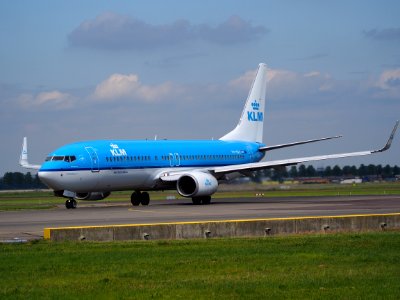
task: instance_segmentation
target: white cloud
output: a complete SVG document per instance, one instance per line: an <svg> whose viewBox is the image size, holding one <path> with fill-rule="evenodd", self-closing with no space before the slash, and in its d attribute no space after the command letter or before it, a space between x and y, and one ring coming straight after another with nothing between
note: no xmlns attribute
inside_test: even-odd
<svg viewBox="0 0 400 300"><path fill-rule="evenodd" d="M40 108L60 110L72 108L75 102L76 98L68 93L63 93L57 90L53 90L55 91L42 92L35 95L26 93L19 96L17 100L20 105L21 106L26 109L33 108L35 107Z"/></svg>
<svg viewBox="0 0 400 300"><path fill-rule="evenodd" d="M320 72L316 71L312 71L303 75L305 76L303 77L319 77L321 75Z"/></svg>
<svg viewBox="0 0 400 300"><path fill-rule="evenodd" d="M370 85L374 90L374 98L400 98L400 68L396 69L384 70L380 75L378 79L372 82Z"/></svg>
<svg viewBox="0 0 400 300"><path fill-rule="evenodd" d="M267 90L267 96L273 99L290 98L297 97L295 98L300 98L306 95L322 92L328 92L333 90L335 86L335 82L331 76L327 74L322 74L317 71L313 71L306 73L299 73L292 71L280 69L268 69L267 78L268 83ZM252 83L256 75L257 70L251 70L246 72L241 76L229 82L229 86L240 89L246 90L250 89Z"/></svg>
<svg viewBox="0 0 400 300"><path fill-rule="evenodd" d="M113 101L121 99L129 99L143 101L158 101L163 99L172 95L177 95L181 92L181 88L169 82L156 85L145 85L140 82L137 74L113 74L96 86L94 93L93 92L92 98L96 100Z"/></svg>
<svg viewBox="0 0 400 300"><path fill-rule="evenodd" d="M400 68L396 69L388 70L383 71L376 85L380 88L385 90L392 89L398 89L400 86Z"/></svg>
<svg viewBox="0 0 400 300"><path fill-rule="evenodd" d="M181 19L170 23L153 25L127 15L123 15L111 12L106 12L91 20L87 20L83 22L69 34L68 38L70 45L75 46L100 49L117 50L138 50L159 48L165 46L181 44L189 41L200 40L217 44L228 45L244 43L259 39L269 31L264 26L254 26L248 21L244 20L238 16L232 16L225 21L216 26L211 26L207 24L192 25L188 20Z"/></svg>
<svg viewBox="0 0 400 300"><path fill-rule="evenodd" d="M245 72L245 73L237 78L234 79L229 82L228 85L234 88L243 89L249 89L256 75L257 70L252 70Z"/></svg>

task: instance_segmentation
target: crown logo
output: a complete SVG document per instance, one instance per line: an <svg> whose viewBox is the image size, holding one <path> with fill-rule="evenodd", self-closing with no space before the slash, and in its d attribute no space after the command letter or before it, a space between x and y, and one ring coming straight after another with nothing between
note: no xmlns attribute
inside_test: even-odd
<svg viewBox="0 0 400 300"><path fill-rule="evenodd" d="M260 104L260 103L255 100L251 103L251 105L254 111L255 110L259 110Z"/></svg>

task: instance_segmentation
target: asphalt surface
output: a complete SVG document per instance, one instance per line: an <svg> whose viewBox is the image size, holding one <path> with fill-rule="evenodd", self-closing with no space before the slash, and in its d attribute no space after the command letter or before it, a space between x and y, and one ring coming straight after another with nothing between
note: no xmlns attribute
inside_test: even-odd
<svg viewBox="0 0 400 300"><path fill-rule="evenodd" d="M400 196L348 196L326 197L303 197L273 198L269 197L216 199L209 205L193 205L189 199L151 201L149 206L132 207L128 201L123 203L91 202L80 201L77 209L67 209L63 206L49 210L0 211L0 241L16 239L34 239L43 237L43 228L48 227L81 226L123 224L139 224L193 221L231 220L267 218L288 217L323 216L395 213L400 212Z"/></svg>

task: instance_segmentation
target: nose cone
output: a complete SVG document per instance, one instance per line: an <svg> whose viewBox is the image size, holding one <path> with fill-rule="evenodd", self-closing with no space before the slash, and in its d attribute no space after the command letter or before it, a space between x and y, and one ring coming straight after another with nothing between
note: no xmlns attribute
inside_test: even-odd
<svg viewBox="0 0 400 300"><path fill-rule="evenodd" d="M61 182L62 175L57 172L53 172L39 171L38 174L39 178L45 185L54 190L63 190Z"/></svg>

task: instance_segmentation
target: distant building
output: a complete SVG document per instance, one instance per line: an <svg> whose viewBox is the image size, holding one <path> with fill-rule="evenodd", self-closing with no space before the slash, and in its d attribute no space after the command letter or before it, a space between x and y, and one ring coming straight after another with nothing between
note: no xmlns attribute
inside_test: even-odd
<svg viewBox="0 0 400 300"><path fill-rule="evenodd" d="M364 181L360 178L354 178L350 179L345 179L340 182L342 184L358 184L363 182Z"/></svg>

